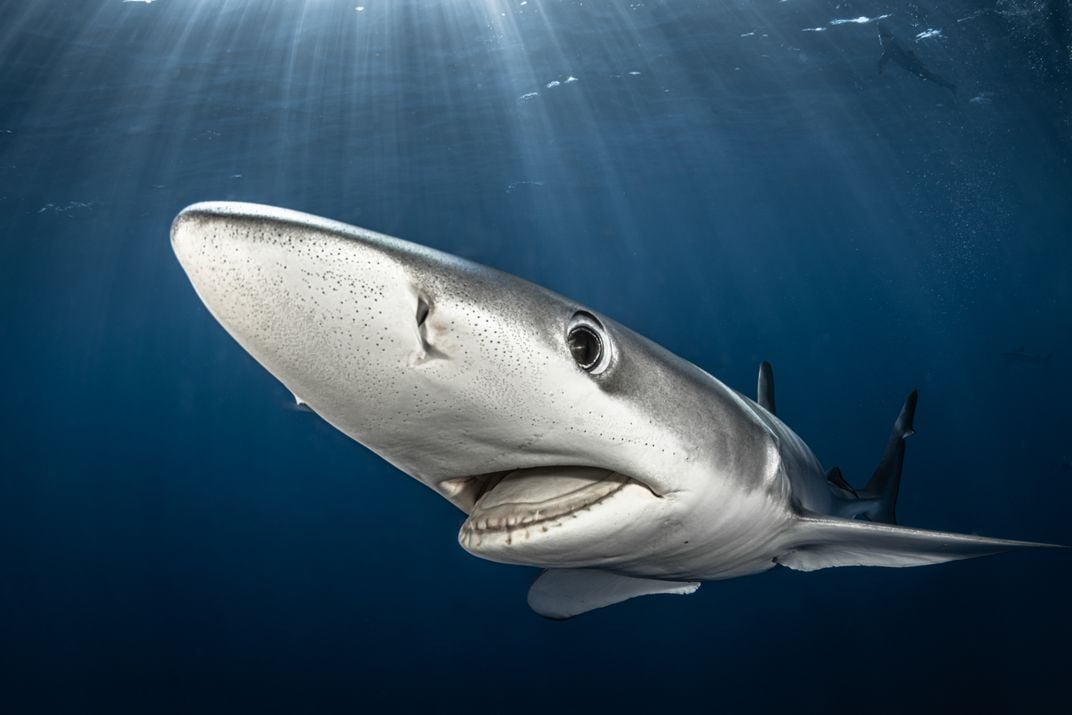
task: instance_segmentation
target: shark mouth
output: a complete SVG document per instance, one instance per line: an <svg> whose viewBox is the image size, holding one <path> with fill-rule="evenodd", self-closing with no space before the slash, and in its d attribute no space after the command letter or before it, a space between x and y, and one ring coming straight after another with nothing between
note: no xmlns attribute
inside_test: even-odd
<svg viewBox="0 0 1072 715"><path fill-rule="evenodd" d="M470 513L462 528L462 534L472 536L534 528L545 530L560 520L592 507L637 481L610 470L587 467L541 467L509 471L445 482L440 485L450 499Z"/></svg>

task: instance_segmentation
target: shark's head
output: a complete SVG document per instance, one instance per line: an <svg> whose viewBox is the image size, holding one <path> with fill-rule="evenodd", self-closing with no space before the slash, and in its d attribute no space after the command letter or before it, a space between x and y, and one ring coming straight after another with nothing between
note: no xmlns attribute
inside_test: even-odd
<svg viewBox="0 0 1072 715"><path fill-rule="evenodd" d="M449 499L469 515L460 532L461 545L474 554L504 562L557 567L625 563L642 555L687 550L695 535L684 530L685 516L702 501L725 500L725 519L732 520L734 498L718 472L740 473L743 465L731 463L740 446L763 439L762 428L731 428L726 413L736 408L734 393L704 389L714 378L595 311L518 278L425 247L296 212L250 204L212 203L194 205L177 216L172 229L173 249L205 305L233 337L297 397L334 426ZM718 529L717 518L703 528Z"/></svg>

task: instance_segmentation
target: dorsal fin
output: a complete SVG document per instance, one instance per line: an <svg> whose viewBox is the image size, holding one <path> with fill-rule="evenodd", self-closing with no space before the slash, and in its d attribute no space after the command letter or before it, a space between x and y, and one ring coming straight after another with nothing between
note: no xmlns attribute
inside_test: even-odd
<svg viewBox="0 0 1072 715"><path fill-rule="evenodd" d="M776 415L775 394L774 379L772 366L769 362L765 361L761 363L757 383L757 403L771 413Z"/></svg>

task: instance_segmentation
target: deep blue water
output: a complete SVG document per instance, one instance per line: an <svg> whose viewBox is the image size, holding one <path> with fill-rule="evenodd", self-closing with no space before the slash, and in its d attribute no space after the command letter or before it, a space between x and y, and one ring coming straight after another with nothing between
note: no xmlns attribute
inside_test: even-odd
<svg viewBox="0 0 1072 715"><path fill-rule="evenodd" d="M1072 70L1068 0L915 2L788 0L155 0L5 0L0 38L0 373L4 376L0 463L0 710L7 712L377 711L391 706L433 711L793 712L1055 712L1067 707L1072 582L1066 553L1023 553L918 569L836 569L807 575L778 569L760 576L706 585L694 596L640 599L557 624L530 613L524 596L535 571L478 561L455 543L462 513L311 415L293 410L289 394L224 333L199 302L167 244L169 222L184 205L204 199L250 200L309 211L417 241L518 274L596 307L748 393L763 358L777 369L780 414L824 460L860 484L871 473L903 395L916 386L922 395L897 511L906 524L1072 545L1072 421ZM959 88L956 95L891 65L879 76L878 16L897 39ZM1009 363L1000 354L1021 347L1049 364Z"/></svg>

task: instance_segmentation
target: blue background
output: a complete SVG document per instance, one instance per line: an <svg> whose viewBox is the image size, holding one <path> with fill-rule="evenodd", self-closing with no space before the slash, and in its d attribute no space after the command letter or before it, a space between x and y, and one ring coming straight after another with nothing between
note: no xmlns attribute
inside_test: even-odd
<svg viewBox="0 0 1072 715"><path fill-rule="evenodd" d="M750 394L759 360L774 362L781 417L854 483L866 482L905 393L922 392L898 512L904 524L1072 545L1069 351L1072 346L1072 79L1068 2L677 0L156 0L6 0L0 30L0 597L0 709L6 712L329 711L399 707L441 711L695 711L1050 712L1067 708L1070 580L1066 553L1027 553L911 570L841 569L803 575L785 570L704 586L695 596L640 599L560 624L538 619L524 604L533 571L476 561L455 544L463 514L309 414L294 411L289 394L230 339L199 303L167 244L170 219L194 200L232 199L284 205L401 236L515 273L594 306ZM957 96L891 66L878 75L877 15L932 69L960 85ZM1050 363L1007 362L1000 354L1020 346Z"/></svg>

